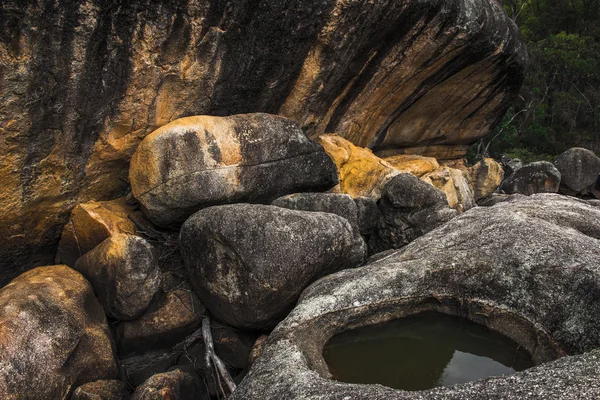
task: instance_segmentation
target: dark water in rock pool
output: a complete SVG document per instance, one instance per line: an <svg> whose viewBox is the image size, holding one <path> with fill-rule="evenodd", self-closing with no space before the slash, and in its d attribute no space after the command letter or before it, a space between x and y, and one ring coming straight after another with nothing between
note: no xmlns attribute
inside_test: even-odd
<svg viewBox="0 0 600 400"><path fill-rule="evenodd" d="M403 390L421 390L467 382L493 376L510 374L533 366L530 355L510 339L485 327L461 318L434 312L427 312L379 325L364 327L342 333L333 337L325 347L324 357L335 380L353 383L376 383Z"/></svg>

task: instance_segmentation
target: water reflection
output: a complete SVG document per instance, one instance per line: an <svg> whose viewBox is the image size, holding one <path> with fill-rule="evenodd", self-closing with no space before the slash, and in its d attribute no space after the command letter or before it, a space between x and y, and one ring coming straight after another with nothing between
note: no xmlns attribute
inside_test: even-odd
<svg viewBox="0 0 600 400"><path fill-rule="evenodd" d="M324 357L335 379L346 382L357 383L377 383L404 390L421 390L467 382L492 376L511 374L533 366L530 355L511 340L482 326L464 319L433 312L427 312L410 317L393 321L382 325L365 327L343 333L332 338L325 348Z"/></svg>

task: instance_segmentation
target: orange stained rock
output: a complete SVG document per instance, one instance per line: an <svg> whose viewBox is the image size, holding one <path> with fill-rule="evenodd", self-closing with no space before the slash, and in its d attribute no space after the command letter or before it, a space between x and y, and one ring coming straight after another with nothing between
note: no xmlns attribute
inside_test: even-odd
<svg viewBox="0 0 600 400"><path fill-rule="evenodd" d="M77 205L72 212L70 220L64 228L59 245L56 260L73 267L78 258L92 249L109 237L118 234L136 234L136 226L127 216L133 211L133 207L126 204L125 197L114 200L103 202L90 202Z"/></svg>
<svg viewBox="0 0 600 400"><path fill-rule="evenodd" d="M383 160L390 164L398 171L410 173L419 178L438 169L439 165L438 161L432 157L426 157L418 155L413 155L401 154L399 155L391 156L383 158Z"/></svg>
<svg viewBox="0 0 600 400"><path fill-rule="evenodd" d="M335 163L338 169L339 180L340 182L332 191L348 194L353 197L367 197L378 199L384 186L391 178L399 173L393 166L373 154L372 151L366 148L357 147L347 140L335 134L326 134L318 137L318 141Z"/></svg>

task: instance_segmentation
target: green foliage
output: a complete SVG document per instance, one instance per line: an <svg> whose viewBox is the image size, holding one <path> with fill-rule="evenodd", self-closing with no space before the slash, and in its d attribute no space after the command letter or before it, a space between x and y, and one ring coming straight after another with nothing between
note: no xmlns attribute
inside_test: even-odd
<svg viewBox="0 0 600 400"><path fill-rule="evenodd" d="M494 133L475 145L475 157L488 153L494 156L519 154L523 159L540 159L552 157L573 146L587 147L595 151L600 152L600 0L505 0L505 8L508 14L518 25L527 43L530 59L530 66L520 95Z"/></svg>

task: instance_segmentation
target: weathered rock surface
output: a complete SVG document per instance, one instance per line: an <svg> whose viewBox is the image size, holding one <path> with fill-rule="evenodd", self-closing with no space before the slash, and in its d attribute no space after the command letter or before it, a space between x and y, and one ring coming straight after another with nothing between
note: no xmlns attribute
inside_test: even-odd
<svg viewBox="0 0 600 400"><path fill-rule="evenodd" d="M561 179L559 191L562 193L575 196L578 195L592 195L599 198L600 192L596 187L596 182L600 173L600 158L592 151L582 148L571 148L557 157L554 163L561 175Z"/></svg>
<svg viewBox="0 0 600 400"><path fill-rule="evenodd" d="M204 307L195 294L186 290L176 290L166 293L159 301L154 302L142 316L136 320L123 322L118 326L116 335L118 347L121 357L133 354L141 354L150 349L157 350L168 349L182 340L200 325L201 319L205 311Z"/></svg>
<svg viewBox="0 0 600 400"><path fill-rule="evenodd" d="M561 179L561 173L556 169L552 163L545 161L538 161L526 165L518 169L506 179L502 183L500 187L500 191L507 194L516 194L531 195L537 193L554 193L558 192Z"/></svg>
<svg viewBox="0 0 600 400"><path fill-rule="evenodd" d="M403 148L413 153L426 152L439 158L460 157L470 143L485 135L507 108L522 82L526 53L517 29L497 2L487 0L352 2L333 0L292 2L277 0L221 2L205 0L170 0L116 3L97 0L78 2L45 0L24 5L22 0L4 0L0 6L0 100L1 174L4 178L0 192L0 246L6 282L27 267L52 263L58 239L72 207L81 202L119 197L127 186L127 164L137 145L146 135L172 120L189 115L228 115L252 112L278 113L296 120L312 135L335 131L361 145L379 149Z"/></svg>
<svg viewBox="0 0 600 400"><path fill-rule="evenodd" d="M475 202L472 190L467 179L461 170L444 166L431 173L424 175L421 179L443 192L446 196L448 205L461 213L475 206Z"/></svg>
<svg viewBox="0 0 600 400"><path fill-rule="evenodd" d="M375 155L370 149L356 146L349 141L335 134L326 134L318 137L318 141L335 163L338 171L339 184L331 190L334 192L347 194L353 197L368 197L377 200L381 195L381 191L387 182L399 173L394 167Z"/></svg>
<svg viewBox="0 0 600 400"><path fill-rule="evenodd" d="M334 214L291 210L273 206L238 204L212 207L198 212L188 219L182 227L180 235L180 244L186 268L195 291L211 313L220 320L232 326L244 329L270 329L285 316L292 307L303 289L319 277L346 268L355 267L364 261L366 254L366 246L347 220Z"/></svg>
<svg viewBox="0 0 600 400"><path fill-rule="evenodd" d="M384 160L397 170L401 172L409 173L418 177L421 177L436 170L440 167L438 162L435 158L416 155L401 155L403 154L389 157L385 157Z"/></svg>
<svg viewBox="0 0 600 400"><path fill-rule="evenodd" d="M9 400L16 399L69 399L72 392L83 383L104 379L116 378L117 372L114 346L102 307L94 295L93 289L81 274L64 265L37 268L20 275L0 290L0 398Z"/></svg>
<svg viewBox="0 0 600 400"><path fill-rule="evenodd" d="M472 190L475 203L493 194L500 185L504 177L504 171L501 165L492 158L485 158L480 161L468 169L467 177Z"/></svg>
<svg viewBox="0 0 600 400"><path fill-rule="evenodd" d="M152 246L145 240L138 236L119 234L110 237L78 260L74 268L90 281L98 298L102 304L107 315L120 320L131 320L140 316L146 309L161 287L161 272L156 260Z"/></svg>
<svg viewBox="0 0 600 400"><path fill-rule="evenodd" d="M87 383L77 388L74 392L70 400L130 400L131 395L128 391L125 383L118 380L101 380L93 382Z"/></svg>
<svg viewBox="0 0 600 400"><path fill-rule="evenodd" d="M233 400L306 399L446 399L458 400L517 399L578 399L599 397L600 343L600 210L575 199L552 194L543 194L520 198L494 206L474 208L398 251L359 268L341 271L323 278L305 290L296 307L271 334L263 351L233 396ZM516 341L532 354L534 362L542 365L508 376L495 377L474 382L416 392L407 392L376 385L357 385L333 381L322 356L323 345L336 333L360 326L387 321L427 310L431 310L465 317L498 331Z"/></svg>
<svg viewBox="0 0 600 400"><path fill-rule="evenodd" d="M360 232L358 220L358 209L357 205L351 196L345 194L331 193L299 193L281 197L270 203L275 206L296 210L333 213L346 219L357 232Z"/></svg>
<svg viewBox="0 0 600 400"><path fill-rule="evenodd" d="M456 216L457 212L449 207L443 192L407 173L401 173L390 181L385 187L381 198L378 204L382 215L369 241L369 253L374 254L390 249L397 249L406 245L415 239L443 224Z"/></svg>
<svg viewBox="0 0 600 400"><path fill-rule="evenodd" d="M505 170L505 175L504 177L505 179L509 177L513 174L519 169L525 165L521 159L517 158L512 158L514 159L510 159L503 161L502 161L504 172Z"/></svg>
<svg viewBox="0 0 600 400"><path fill-rule="evenodd" d="M194 212L211 205L247 202L269 203L282 195L299 192L328 190L337 183L337 173L333 163L320 146L309 140L294 121L281 117L267 114L246 114L226 117L196 116L176 120L152 133L142 141L131 160L130 177L133 194L140 203L144 212L152 222L160 226L179 226Z"/></svg>
<svg viewBox="0 0 600 400"><path fill-rule="evenodd" d="M199 377L193 370L184 368L177 368L171 371L155 375L151 377L135 390L131 400L206 400L210 399Z"/></svg>
<svg viewBox="0 0 600 400"><path fill-rule="evenodd" d="M116 200L101 202L91 202L77 205L72 211L69 221L64 227L56 256L55 262L73 267L78 258L90 251L106 239L117 234L136 234L137 228L128 216L133 212L133 207L127 204L124 196Z"/></svg>

